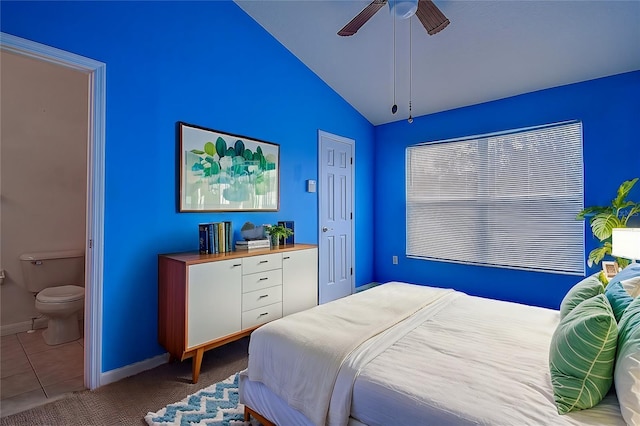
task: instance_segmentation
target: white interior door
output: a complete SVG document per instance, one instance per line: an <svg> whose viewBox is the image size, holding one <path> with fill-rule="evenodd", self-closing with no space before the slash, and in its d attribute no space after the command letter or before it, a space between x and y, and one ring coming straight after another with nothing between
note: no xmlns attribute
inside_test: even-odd
<svg viewBox="0 0 640 426"><path fill-rule="evenodd" d="M351 294L353 290L353 190L352 186L353 178L353 140L319 131L319 180L318 184L319 212L319 303L325 303Z"/></svg>

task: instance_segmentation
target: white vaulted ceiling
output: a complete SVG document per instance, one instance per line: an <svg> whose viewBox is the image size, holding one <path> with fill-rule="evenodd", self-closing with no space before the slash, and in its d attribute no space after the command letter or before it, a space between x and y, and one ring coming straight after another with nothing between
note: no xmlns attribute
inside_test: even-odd
<svg viewBox="0 0 640 426"><path fill-rule="evenodd" d="M409 30L411 26L412 62L411 96L413 117L558 86L640 69L640 0L615 1L605 0L533 1L437 0L433 1L452 23L441 32L429 37L415 15L411 20L395 21L395 100L399 109L395 115L391 113L394 97L394 21L385 5L352 37L339 37L337 31L369 4L370 0L316 1L235 0L240 7L372 123L376 125L404 119L409 116Z"/></svg>

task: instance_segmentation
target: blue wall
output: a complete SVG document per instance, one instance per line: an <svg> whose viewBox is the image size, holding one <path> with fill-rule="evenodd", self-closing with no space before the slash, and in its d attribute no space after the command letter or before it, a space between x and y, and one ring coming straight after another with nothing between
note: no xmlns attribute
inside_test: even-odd
<svg viewBox="0 0 640 426"><path fill-rule="evenodd" d="M279 220L295 220L297 242L317 243L317 194L305 192L305 179L317 179L317 129L356 139L355 212L356 286L373 281L373 188L370 184L373 161L373 126L232 2L2 2L0 11L2 31L106 63L106 180L104 258L102 372L141 361L166 352L157 342L157 253L197 250L197 226L198 222L231 220L237 233L244 222L273 223ZM177 213L176 173L177 161L176 121L182 121L281 144L281 203L279 212L209 214Z"/></svg>
<svg viewBox="0 0 640 426"><path fill-rule="evenodd" d="M607 204L621 181L640 175L637 143L640 90L640 72L632 73L534 93L418 118L410 126L405 120L375 128L232 2L0 2L0 24L2 31L107 63L106 187L103 331L103 372L150 358L165 352L157 343L157 253L196 250L198 222L232 220L237 231L246 220L259 224L291 219L296 222L296 241L317 243L317 194L305 193L305 179L317 179L317 129L356 139L355 222L356 286L375 281L397 280L451 287L476 294L555 308L576 277L405 259L404 151L410 144L573 119L584 121L586 205ZM176 213L176 121L182 121L281 144L281 209L276 213L220 214ZM596 245L587 229L587 253ZM392 255L399 255L400 265L391 265ZM632 199L640 200L640 188L635 188ZM615 168L608 162L615 157Z"/></svg>
<svg viewBox="0 0 640 426"><path fill-rule="evenodd" d="M638 148L640 123L640 71L620 75L541 91L417 118L412 125L402 121L376 127L376 139L375 184L377 191L375 201L376 222L375 277L378 281L398 280L453 288L473 294L547 307L558 308L562 298L579 277L535 272L529 272L404 258L406 244L405 197L405 147L421 142L446 139L576 119L583 122L584 148L585 206L608 205L622 181L640 176L640 159ZM587 224L585 234L586 254L598 245ZM640 201L640 184L630 194L631 200ZM392 265L392 255L399 255L399 265Z"/></svg>

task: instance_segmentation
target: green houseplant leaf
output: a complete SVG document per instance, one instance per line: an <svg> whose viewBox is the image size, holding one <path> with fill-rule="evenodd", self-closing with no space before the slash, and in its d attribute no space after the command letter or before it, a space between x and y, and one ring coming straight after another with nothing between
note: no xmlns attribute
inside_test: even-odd
<svg viewBox="0 0 640 426"><path fill-rule="evenodd" d="M588 264L590 268L593 264L597 264L607 255L611 254L611 242L605 242L603 246L598 247L592 250L589 254L588 259Z"/></svg>
<svg viewBox="0 0 640 426"><path fill-rule="evenodd" d="M617 228L624 227L624 225L617 215L607 212L598 214L591 219L591 226L593 234L601 241L605 240L611 237L613 228Z"/></svg>
<svg viewBox="0 0 640 426"><path fill-rule="evenodd" d="M630 217L640 214L640 203L636 203L636 205L631 208L624 221L625 227Z"/></svg>
<svg viewBox="0 0 640 426"><path fill-rule="evenodd" d="M638 177L628 181L623 182L618 189L617 193L617 197L613 200L612 204L616 209L624 208L623 206L626 202L626 198L631 190L638 180ZM630 202L629 203L635 204L637 203Z"/></svg>
<svg viewBox="0 0 640 426"><path fill-rule="evenodd" d="M576 219L581 220L583 220L590 216L601 213L611 210L611 207L597 206L593 206L584 209L577 214Z"/></svg>

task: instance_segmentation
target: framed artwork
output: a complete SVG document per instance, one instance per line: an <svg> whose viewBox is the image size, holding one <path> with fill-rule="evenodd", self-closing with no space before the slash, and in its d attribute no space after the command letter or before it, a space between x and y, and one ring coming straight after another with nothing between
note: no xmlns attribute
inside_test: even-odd
<svg viewBox="0 0 640 426"><path fill-rule="evenodd" d="M279 145L243 136L228 133L180 122L178 127L180 151L180 193L179 212L260 211L279 211Z"/></svg>
<svg viewBox="0 0 640 426"><path fill-rule="evenodd" d="M613 261L602 261L602 265L603 271L608 280L609 279L613 278L619 271L618 270L618 266L617 262Z"/></svg>

